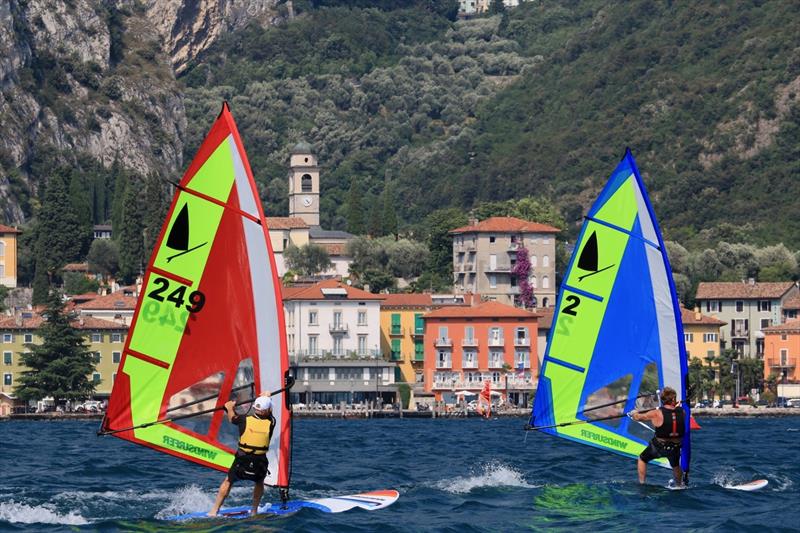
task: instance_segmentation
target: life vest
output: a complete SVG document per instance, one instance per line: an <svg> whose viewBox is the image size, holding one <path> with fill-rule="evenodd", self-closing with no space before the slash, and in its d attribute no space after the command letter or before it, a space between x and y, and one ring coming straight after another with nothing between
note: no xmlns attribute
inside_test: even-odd
<svg viewBox="0 0 800 533"><path fill-rule="evenodd" d="M655 428L655 437L667 439L672 438L680 438L684 436L685 430L685 412L683 408L676 406L673 410L662 406L660 409L662 413L663 419L662 425Z"/></svg>
<svg viewBox="0 0 800 533"><path fill-rule="evenodd" d="M252 416L247 416L244 430L239 439L238 446L241 451L248 454L261 455L266 454L268 448L270 436L274 422L272 417L263 419Z"/></svg>

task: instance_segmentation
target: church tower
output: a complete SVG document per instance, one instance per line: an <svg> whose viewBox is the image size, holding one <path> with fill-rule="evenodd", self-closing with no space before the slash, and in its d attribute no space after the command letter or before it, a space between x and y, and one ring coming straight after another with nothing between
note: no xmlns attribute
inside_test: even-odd
<svg viewBox="0 0 800 533"><path fill-rule="evenodd" d="M311 146L305 142L299 142L292 148L290 157L289 186L289 217L300 217L310 226L319 226L319 169L316 158L312 153Z"/></svg>

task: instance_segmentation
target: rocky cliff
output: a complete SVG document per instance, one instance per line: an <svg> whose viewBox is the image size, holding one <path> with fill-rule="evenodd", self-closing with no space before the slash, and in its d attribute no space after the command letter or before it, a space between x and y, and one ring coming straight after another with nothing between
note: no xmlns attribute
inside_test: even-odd
<svg viewBox="0 0 800 533"><path fill-rule="evenodd" d="M7 0L0 3L0 147L0 208L3 223L23 223L31 214L19 197L35 195L47 176L40 171L43 156L68 164L86 155L109 167L115 162L141 175L154 170L168 174L180 173L186 120L181 91L174 74L226 31L240 26L253 19L268 20L275 13L273 0L200 0L196 2L178 2L169 0Z"/></svg>

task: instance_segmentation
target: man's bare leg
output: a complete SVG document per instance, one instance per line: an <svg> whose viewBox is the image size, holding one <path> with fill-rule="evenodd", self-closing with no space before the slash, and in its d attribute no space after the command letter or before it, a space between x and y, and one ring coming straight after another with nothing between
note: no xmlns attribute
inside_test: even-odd
<svg viewBox="0 0 800 533"><path fill-rule="evenodd" d="M261 499L263 495L264 489L263 482L256 482L254 489L253 496L253 504L252 513L253 515L257 514Z"/></svg>
<svg viewBox="0 0 800 533"><path fill-rule="evenodd" d="M673 474L676 486L682 486L683 484L683 472L681 467L679 466L674 466L676 467L672 467Z"/></svg>
<svg viewBox="0 0 800 533"><path fill-rule="evenodd" d="M229 493L231 488L231 484L227 477L226 477L221 484L214 505L211 510L208 514L208 516L216 516L219 510Z"/></svg>
<svg viewBox="0 0 800 533"><path fill-rule="evenodd" d="M638 458L637 463L637 468L639 483L644 484L646 480L647 463Z"/></svg>

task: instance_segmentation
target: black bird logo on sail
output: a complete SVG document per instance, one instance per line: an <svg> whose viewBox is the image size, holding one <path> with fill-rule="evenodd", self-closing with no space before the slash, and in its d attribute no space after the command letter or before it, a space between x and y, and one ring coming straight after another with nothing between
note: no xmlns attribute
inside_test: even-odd
<svg viewBox="0 0 800 533"><path fill-rule="evenodd" d="M184 204L176 218L167 237L166 246L174 250L181 250L177 254L167 257L167 263L173 259L193 251L207 244L207 242L189 248L190 236L190 230L188 204Z"/></svg>
<svg viewBox="0 0 800 533"><path fill-rule="evenodd" d="M596 233L594 230L589 237L579 256L577 266L583 270L589 271L589 273L578 277L579 282L586 278L599 273L614 266L614 264L612 264L602 268L598 268L599 257L598 244Z"/></svg>

